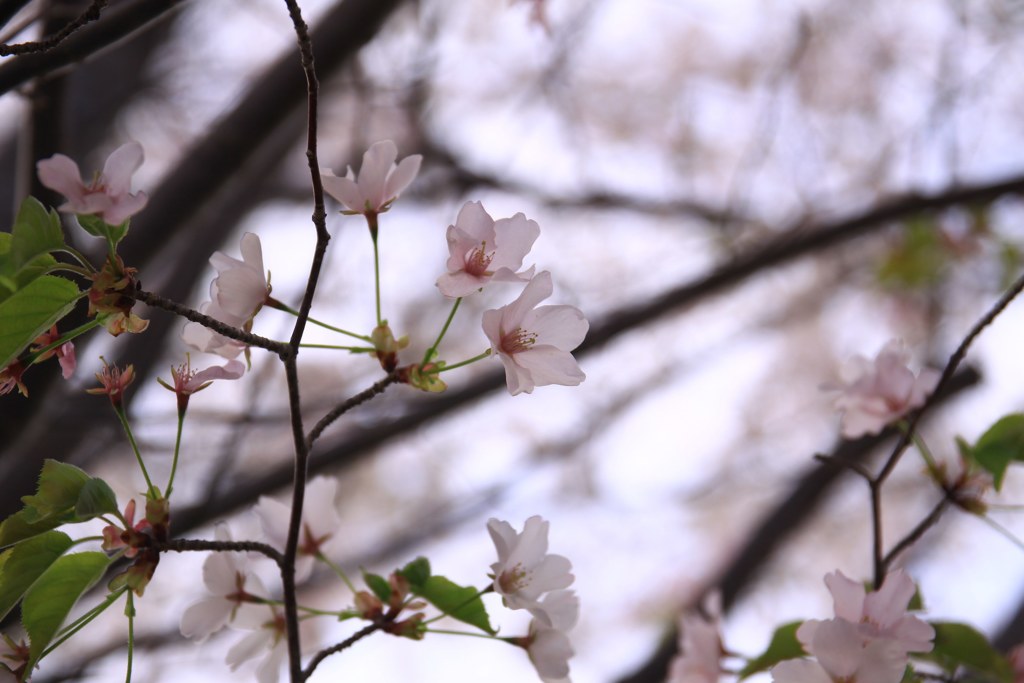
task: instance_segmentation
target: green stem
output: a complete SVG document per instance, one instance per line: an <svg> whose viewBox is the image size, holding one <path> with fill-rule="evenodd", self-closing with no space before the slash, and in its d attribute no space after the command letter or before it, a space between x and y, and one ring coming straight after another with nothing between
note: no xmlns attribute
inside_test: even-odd
<svg viewBox="0 0 1024 683"><path fill-rule="evenodd" d="M47 647L40 656L38 660L41 660L53 651L89 623L114 603L128 588L124 587L113 593L112 593L101 603L84 614L61 631L58 639Z"/></svg>
<svg viewBox="0 0 1024 683"><path fill-rule="evenodd" d="M126 683L131 683L134 643L134 623L135 611L133 601L133 592L127 591L127 601L125 611L128 618L128 645L127 662Z"/></svg>
<svg viewBox="0 0 1024 683"><path fill-rule="evenodd" d="M372 347L349 346L321 344L305 343L298 345L302 348L317 348L349 351L353 353L372 353L376 351L376 349Z"/></svg>
<svg viewBox="0 0 1024 683"><path fill-rule="evenodd" d="M375 298L377 325L382 327L383 321L381 310L380 280L379 271L379 255L377 233L375 229L371 229L371 234L373 246L374 262Z"/></svg>
<svg viewBox="0 0 1024 683"><path fill-rule="evenodd" d="M62 248L56 251L62 251L73 257L77 261L91 274L97 272L94 266L77 250L65 244Z"/></svg>
<svg viewBox="0 0 1024 683"><path fill-rule="evenodd" d="M308 316L308 322L332 331L364 341L372 343L372 339L368 336L359 334L340 328L331 325ZM297 317L300 312L272 297L268 297L266 304L270 307L290 314Z"/></svg>
<svg viewBox="0 0 1024 683"><path fill-rule="evenodd" d="M500 640L501 639L489 634L449 630L445 629L439 629L427 628L426 631L430 633L474 637L496 640Z"/></svg>
<svg viewBox="0 0 1024 683"><path fill-rule="evenodd" d="M920 436L917 432L908 434L917 447L930 473L935 481L941 481L941 471L925 441ZM896 424L902 432L907 433L909 426L906 420L901 420Z"/></svg>
<svg viewBox="0 0 1024 683"><path fill-rule="evenodd" d="M488 349L477 356L449 365L447 365L435 371L431 370L430 372L434 372L438 373L444 372L468 365L483 359L491 355L493 350Z"/></svg>
<svg viewBox="0 0 1024 683"><path fill-rule="evenodd" d="M316 555L316 559L320 560L329 566L342 580L350 591L354 594L358 591L357 590L349 578L341 567L337 565L321 553L319 551Z"/></svg>
<svg viewBox="0 0 1024 683"><path fill-rule="evenodd" d="M431 361L448 330L451 323L462 301L462 296L455 300L451 310L437 338L433 344L425 353L421 365L425 365Z"/></svg>
<svg viewBox="0 0 1024 683"><path fill-rule="evenodd" d="M65 343L72 340L81 335L101 325L99 320L94 319L86 323L65 333L56 341L41 349L35 353L37 358L45 353L61 346Z"/></svg>
<svg viewBox="0 0 1024 683"><path fill-rule="evenodd" d="M172 465L166 490L166 497L170 498L176 473L179 457L180 447L183 429L185 414L185 410L179 410L178 415L178 422L175 445L173 454Z"/></svg>
<svg viewBox="0 0 1024 683"><path fill-rule="evenodd" d="M140 450L134 437L126 416L123 407L119 406L115 406L115 411L124 429L145 479L147 486L147 497L154 499L160 498L159 492L154 485L153 485L142 457Z"/></svg>

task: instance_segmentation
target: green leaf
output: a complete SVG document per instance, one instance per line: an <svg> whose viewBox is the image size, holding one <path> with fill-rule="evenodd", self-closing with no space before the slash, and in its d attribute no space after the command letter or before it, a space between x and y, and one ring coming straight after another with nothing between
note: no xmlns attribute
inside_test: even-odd
<svg viewBox="0 0 1024 683"><path fill-rule="evenodd" d="M776 629L766 650L760 655L751 660L747 664L740 672L740 680L769 669L776 664L782 661L805 656L803 648L796 636L796 632L803 622L798 620L781 626Z"/></svg>
<svg viewBox="0 0 1024 683"><path fill-rule="evenodd" d="M381 601L386 603L390 600L392 591L388 581L381 576L363 571L363 580L370 589Z"/></svg>
<svg viewBox="0 0 1024 683"><path fill-rule="evenodd" d="M920 655L938 663L950 673L963 666L985 676L985 680L998 681L1002 683L1013 683L1014 674L1010 664L989 642L983 634L967 624L948 622L931 622L936 634L932 651L926 655Z"/></svg>
<svg viewBox="0 0 1024 683"><path fill-rule="evenodd" d="M27 197L22 203L16 218L12 233L10 253L17 271L32 262L38 257L46 255L65 246L59 217L55 211L46 209L39 201L32 197Z"/></svg>
<svg viewBox="0 0 1024 683"><path fill-rule="evenodd" d="M37 256L26 263L18 264L11 253L13 237L10 233L0 233L0 302L5 300L16 291L24 287L29 283L49 271L57 262L50 254L42 254Z"/></svg>
<svg viewBox="0 0 1024 683"><path fill-rule="evenodd" d="M4 618L44 572L72 545L72 539L65 534L57 531L50 531L24 542L0 554L0 621Z"/></svg>
<svg viewBox="0 0 1024 683"><path fill-rule="evenodd" d="M460 586L441 576L430 576L421 584L411 586L412 593L425 599L446 614L458 620L476 627L490 634L497 633L490 624L488 616L479 592L476 588Z"/></svg>
<svg viewBox="0 0 1024 683"><path fill-rule="evenodd" d="M103 552L83 552L59 557L39 578L26 593L22 605L22 622L30 640L30 661L26 670L31 671L45 649L53 639L69 613L82 594L100 579L111 561Z"/></svg>
<svg viewBox="0 0 1024 683"><path fill-rule="evenodd" d="M421 556L407 564L399 573L402 576L414 587L422 585L430 578L431 572L429 560Z"/></svg>
<svg viewBox="0 0 1024 683"><path fill-rule="evenodd" d="M40 335L71 311L80 295L77 285L66 279L50 275L44 275L33 280L0 302L0 368L4 368L14 360Z"/></svg>
<svg viewBox="0 0 1024 683"><path fill-rule="evenodd" d="M75 519L84 521L103 514L116 514L118 509L116 496L110 486L103 480L99 478L90 478L81 489L75 507Z"/></svg>
<svg viewBox="0 0 1024 683"><path fill-rule="evenodd" d="M76 509L83 487L92 479L87 473L77 467L48 458L44 463L39 479L36 495L21 497L26 509L26 522L34 522L46 519L65 516Z"/></svg>
<svg viewBox="0 0 1024 683"><path fill-rule="evenodd" d="M23 509L4 520L0 525L0 549L16 544L37 536L55 528L67 520L53 518L32 522L25 520L29 516L27 510Z"/></svg>
<svg viewBox="0 0 1024 683"><path fill-rule="evenodd" d="M115 250L117 245L125 236L128 230L130 221L128 220L117 226L113 226L107 223L97 216L89 215L78 215L77 219L82 228L91 235L106 239L110 245L112 250Z"/></svg>
<svg viewBox="0 0 1024 683"><path fill-rule="evenodd" d="M1007 468L1012 461L1024 461L1024 414L1011 414L1000 419L981 436L971 451L974 461L993 475L993 483L996 490L1000 489Z"/></svg>

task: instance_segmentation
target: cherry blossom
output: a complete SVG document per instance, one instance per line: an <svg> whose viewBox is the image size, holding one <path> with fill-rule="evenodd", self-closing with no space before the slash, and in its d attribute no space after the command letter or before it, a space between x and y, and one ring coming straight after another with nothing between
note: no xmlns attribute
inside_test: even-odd
<svg viewBox="0 0 1024 683"><path fill-rule="evenodd" d="M59 207L60 211L82 215L99 215L108 225L119 225L144 208L148 200L145 192L131 193L131 176L141 166L144 156L143 147L135 141L120 146L106 160L103 171L88 185L83 181L78 165L66 155L58 154L37 163L38 176L43 185L65 196L68 201Z"/></svg>
<svg viewBox="0 0 1024 683"><path fill-rule="evenodd" d="M28 397L28 390L22 378L26 369L23 363L15 359L5 368L0 373L0 395L11 393L16 387L22 396Z"/></svg>
<svg viewBox="0 0 1024 683"><path fill-rule="evenodd" d="M190 358L186 353L186 363L171 368L173 387L161 378L157 378L159 383L165 388L177 394L180 412L186 408L191 395L208 387L215 380L220 379L237 380L245 373L245 366L242 362L235 360L230 360L223 366L212 366L201 371L191 370Z"/></svg>
<svg viewBox="0 0 1024 683"><path fill-rule="evenodd" d="M338 482L334 478L319 476L309 481L306 488L305 498L295 571L297 581L303 581L311 575L315 558L320 555L330 556L340 539L335 534L342 524L335 505ZM268 542L278 548L283 549L287 540L290 506L265 496L259 499L255 509Z"/></svg>
<svg viewBox="0 0 1024 683"><path fill-rule="evenodd" d="M103 359L103 371L94 374L102 386L98 388L88 389L87 393L98 395L108 395L112 404L116 407L120 407L123 401L124 392L127 387L135 378L133 365L128 365L123 371L115 366L111 366Z"/></svg>
<svg viewBox="0 0 1024 683"><path fill-rule="evenodd" d="M549 523L538 516L533 516L526 520L522 533L517 533L509 523L492 518L488 522L487 527L498 553L498 561L490 566L494 575L494 590L501 595L506 606L512 609L528 609L538 622L551 627L556 619L540 600L541 595L549 591L567 588L573 581L570 561L562 555L547 554ZM564 603L556 601L556 605L564 608Z"/></svg>
<svg viewBox="0 0 1024 683"><path fill-rule="evenodd" d="M286 624L283 611L276 607L270 607L270 618L246 625L238 624L244 628L252 631L228 650L225 660L233 671L238 669L244 662L266 653L256 669L256 678L259 683L277 683L281 667L287 657L287 647Z"/></svg>
<svg viewBox="0 0 1024 683"><path fill-rule="evenodd" d="M218 273L210 285L211 300L201 305L198 311L232 327L247 329L251 327L251 321L265 302L270 291L263 263L261 243L258 236L252 233L246 233L241 240L242 261L218 251L209 260ZM245 349L245 344L222 335L198 323L188 322L183 329L182 338L186 344L201 351L214 353L233 360Z"/></svg>
<svg viewBox="0 0 1024 683"><path fill-rule="evenodd" d="M840 392L835 402L835 407L842 412L842 435L847 438L855 438L868 434L876 434L886 426L923 404L926 398L936 387L940 374L932 369L923 369L917 377L907 368L909 354L900 340L892 340L882 349L872 362L860 356L853 359L850 366L845 370L843 381L838 384L825 385L825 389Z"/></svg>
<svg viewBox="0 0 1024 683"><path fill-rule="evenodd" d="M512 217L494 221L479 202L467 202L459 212L455 224L448 227L447 240L450 256L447 263L448 272L438 278L437 285L443 295L453 298L465 297L479 290L491 281L525 282L533 277L533 268L517 273L540 232L538 224L519 212Z"/></svg>
<svg viewBox="0 0 1024 683"><path fill-rule="evenodd" d="M705 607L707 618L697 613L685 613L681 616L679 628L680 633L679 644L680 653L671 664L668 683L716 683L719 679L721 667L722 646L720 633L721 597L719 593L714 593L708 597Z"/></svg>
<svg viewBox="0 0 1024 683"><path fill-rule="evenodd" d="M577 386L586 378L570 352L582 342L589 328L589 324L579 309L566 305L535 306L550 295L553 289L550 273L545 271L536 275L527 285L517 301L497 309L485 311L483 315L483 329L505 369L508 390L513 396L523 392L531 393L536 386L555 384L570 386Z"/></svg>
<svg viewBox="0 0 1024 683"><path fill-rule="evenodd" d="M64 379L70 379L77 367L74 343L68 341L56 347L41 353L36 357L34 362L40 362L56 355ZM58 341L60 337L56 325L53 325L49 331L39 336L34 342L33 352L38 353L48 346Z"/></svg>
<svg viewBox="0 0 1024 683"><path fill-rule="evenodd" d="M422 155L413 155L405 158L396 166L397 148L392 140L384 140L375 143L365 152L357 179L350 166L345 177L338 177L328 169L321 169L321 177L325 191L347 207L345 213L375 215L389 209L391 204L411 183L419 171L422 160Z"/></svg>
<svg viewBox="0 0 1024 683"><path fill-rule="evenodd" d="M229 623L234 621L239 614L248 608L247 618L240 620L241 624L251 623L257 611L264 617L266 609L253 603L268 596L266 589L258 577L249 572L244 557L235 553L218 551L211 554L205 561L203 567L203 581L211 595L189 606L182 615L180 625L181 635L198 640L203 640ZM214 533L218 541L232 541L229 530L219 526Z"/></svg>
<svg viewBox="0 0 1024 683"><path fill-rule="evenodd" d="M799 627L796 634L802 645L818 661L802 660L779 663L772 671L773 679L779 683L827 683L834 680L849 683L899 683L907 665L909 652L927 652L933 648L934 628L906 611L915 590L913 582L901 569L888 574L878 592L867 593L863 585L848 578L838 571L826 576L825 581L833 596L836 618L829 620L808 620Z"/></svg>
<svg viewBox="0 0 1024 683"><path fill-rule="evenodd" d="M567 632L575 625L578 619L579 601L573 590L555 590L545 595L541 602L541 606L545 619L535 616L530 625L526 643L527 652L539 675L545 683L560 683L569 681L569 666L568 661L574 654Z"/></svg>

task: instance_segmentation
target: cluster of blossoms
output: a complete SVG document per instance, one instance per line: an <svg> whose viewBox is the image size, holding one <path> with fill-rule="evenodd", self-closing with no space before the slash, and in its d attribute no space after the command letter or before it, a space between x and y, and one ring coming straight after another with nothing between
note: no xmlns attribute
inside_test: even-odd
<svg viewBox="0 0 1024 683"><path fill-rule="evenodd" d="M879 590L867 594L863 585L848 578L838 571L827 575L825 581L834 599L835 618L828 620L807 620L797 631L797 636L806 651L816 659L788 660L777 665L771 670L775 683L899 683L903 678L908 662L908 652L931 652L935 631L931 625L906 612L915 591L914 582L901 569L888 574Z"/></svg>
<svg viewBox="0 0 1024 683"><path fill-rule="evenodd" d="M493 587L510 609L526 609L532 616L528 637L516 641L525 648L544 683L567 682L569 674L568 660L574 655L567 633L577 622L580 602L574 591L568 589L574 580L570 561L563 556L547 553L549 524L537 515L526 520L522 533L517 533L509 523L492 518L486 525L498 552L498 561L491 565L494 578Z"/></svg>

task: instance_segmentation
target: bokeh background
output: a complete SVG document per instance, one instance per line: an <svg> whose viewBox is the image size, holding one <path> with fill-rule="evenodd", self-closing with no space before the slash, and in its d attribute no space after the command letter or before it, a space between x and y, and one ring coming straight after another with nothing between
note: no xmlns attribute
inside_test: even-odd
<svg viewBox="0 0 1024 683"><path fill-rule="evenodd" d="M941 367L964 334L1022 268L1024 167L1024 5L1016 1L658 0L306 0L320 80L320 160L341 174L374 141L390 137L403 155L423 154L423 171L381 223L384 310L395 331L411 335L410 359L432 342L449 309L433 285L446 260L445 230L465 201L480 201L495 218L522 211L543 229L529 261L554 274L554 302L581 307L593 327L578 356L588 380L579 388L548 387L510 398L495 359L446 375L450 389L438 397L397 386L332 426L314 451L314 471L339 477L344 567L386 572L423 553L452 580L483 586L494 552L484 526L492 515L518 526L533 513L551 520L551 550L572 558L582 603L572 666L576 683L660 683L674 648L676 618L716 586L725 593L727 646L756 655L780 622L831 614L822 576L833 569L867 580L871 568L868 493L864 481L812 456L833 452L877 466L892 435L842 444L830 397L819 390L855 353L871 357L892 337L905 340L917 364ZM59 204L34 178L34 161L61 151L91 170L126 139L140 140L147 154L135 184L151 196L121 252L149 290L196 306L206 298L214 249L236 256L243 232L260 234L276 298L298 305L314 240L305 145L305 84L284 3L274 0L119 1L54 51L0 58L0 224L7 226L26 193ZM0 396L0 513L16 511L47 457L64 458L110 480L123 500L141 490L130 453L105 400L85 394L102 356L141 372L130 401L133 420L152 469L166 473L173 447L175 402L154 380L184 359L180 320L151 309L147 334L79 345L79 373L67 384L47 365L27 375L32 398ZM257 352L244 380L220 383L192 399L172 528L181 536L211 538L215 521L227 521L237 537L259 533L249 510L261 495L284 496L291 474L284 377L276 360ZM979 518L950 511L901 561L919 582L929 617L969 621L1007 648L1024 639L1024 523L1013 509L991 509L1003 533ZM201 554L165 557L139 608L136 681L252 680L252 667L229 673L222 655L241 635L228 630L197 646L176 632L182 609L202 596ZM522 651L480 639L433 635L422 644L378 635L322 664L317 680L528 681L537 677ZM1024 311L1016 303L978 340L952 393L922 426L935 456L956 466L955 434L972 441L998 417L1022 408ZM330 249L313 316L347 328L368 331L373 323L371 246L364 224L329 202ZM35 681L108 681L123 678L125 625L117 609L47 660ZM306 349L299 364L307 422L381 377L366 358ZM893 544L941 498L910 452L885 489L885 538ZM80 0L0 0L0 41L12 43L51 34L90 5ZM485 349L479 313L515 298L517 289L494 287L464 304L441 351L452 362ZM350 600L326 571L302 589L302 600L340 608ZM356 627L324 621L306 639L312 649L339 641ZM258 315L255 332L284 339L292 321L269 309ZM1011 472L998 504L1024 501L1024 481ZM521 614L498 615L504 634L522 633ZM338 343L312 327L307 341Z"/></svg>

